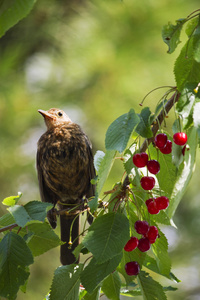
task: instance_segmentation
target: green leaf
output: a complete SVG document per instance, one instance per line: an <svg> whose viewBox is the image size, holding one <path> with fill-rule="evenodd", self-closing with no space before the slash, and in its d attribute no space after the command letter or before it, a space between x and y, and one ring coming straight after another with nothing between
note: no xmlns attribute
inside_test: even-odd
<svg viewBox="0 0 200 300"><path fill-rule="evenodd" d="M51 227L48 223L37 223L29 225L28 226L28 231L31 233L27 240L27 243L32 252L33 255L36 256L40 255L48 251L49 250L58 246L62 243L61 242L59 238Z"/></svg>
<svg viewBox="0 0 200 300"><path fill-rule="evenodd" d="M33 263L33 258L30 250L25 242L22 237L12 232L8 232L4 237L0 243L0 258L1 256L0 265L0 296L5 297L9 299L15 299L20 286L24 285L29 276L29 272L26 267Z"/></svg>
<svg viewBox="0 0 200 300"><path fill-rule="evenodd" d="M167 25L163 26L162 32L162 36L163 40L168 46L169 47L167 52L171 54L172 53L173 53L180 42L180 36L182 28L187 19L180 19L176 21L176 25L173 25L170 21Z"/></svg>
<svg viewBox="0 0 200 300"><path fill-rule="evenodd" d="M82 242L85 247L93 254L97 262L98 263L102 263L112 258L121 252L129 238L129 222L125 215L118 213L111 212L113 213L108 213L104 215L97 218L89 228L88 233Z"/></svg>
<svg viewBox="0 0 200 300"><path fill-rule="evenodd" d="M193 43L194 51L194 58L199 64L200 62L200 17L199 15L199 19L198 26L197 25L196 29L194 33L194 39Z"/></svg>
<svg viewBox="0 0 200 300"><path fill-rule="evenodd" d="M84 297L85 298L79 298L82 300L82 299L87 300L99 300L100 292L101 288L100 290L100 287L97 287L93 292L92 294L86 293Z"/></svg>
<svg viewBox="0 0 200 300"><path fill-rule="evenodd" d="M179 147L181 146L175 144L174 142L172 145L172 161L174 165L175 165L178 169L180 165L183 161L182 147Z"/></svg>
<svg viewBox="0 0 200 300"><path fill-rule="evenodd" d="M171 263L168 252L168 243L166 238L164 234L159 230L159 234L160 236L152 246L153 253L154 253L159 270L161 274L167 276L165 277L169 277L170 272L171 268Z"/></svg>
<svg viewBox="0 0 200 300"><path fill-rule="evenodd" d="M46 211L52 208L52 204L38 201L32 201L23 206L19 205L11 206L12 207L8 208L9 212L13 215L14 218L16 223L21 227L25 227L28 224L35 222L44 222L44 221L46 217Z"/></svg>
<svg viewBox="0 0 200 300"><path fill-rule="evenodd" d="M139 113L140 121L135 130L139 135L145 138L149 138L152 137L151 125L150 120L151 112L149 108L150 107L147 107L143 109L142 110L140 114Z"/></svg>
<svg viewBox="0 0 200 300"><path fill-rule="evenodd" d="M104 293L108 298L109 299L116 300L120 300L120 296L121 280L119 275L117 271L116 271L112 273L106 278L105 278L102 284L102 290Z"/></svg>
<svg viewBox="0 0 200 300"><path fill-rule="evenodd" d="M162 287L157 281L153 280L151 276L147 273L141 270L137 277L138 278L138 282L141 289L142 294L144 299L149 300L167 300L167 299Z"/></svg>
<svg viewBox="0 0 200 300"><path fill-rule="evenodd" d="M194 105L193 113L193 117L194 127L196 128L198 135L199 140L200 138L200 102L198 102Z"/></svg>
<svg viewBox="0 0 200 300"><path fill-rule="evenodd" d="M188 83L184 88L181 93L181 95L178 102L176 106L176 110L179 115L181 117L183 128L183 130L186 130L192 124L193 118L192 119L193 108L195 101L195 97L197 97L197 96L194 92L195 87L196 89L197 84Z"/></svg>
<svg viewBox="0 0 200 300"><path fill-rule="evenodd" d="M101 264L97 262L98 261L94 258L92 259L88 265L81 274L81 281L83 285L89 293L92 293L95 289L101 282L104 278L106 278L109 274L115 270L120 262L122 255L122 253L120 253L112 258L112 259Z"/></svg>
<svg viewBox="0 0 200 300"><path fill-rule="evenodd" d="M102 161L105 155L106 154L102 151L98 150L95 154L94 159L94 165L97 172L99 172L99 171L101 164Z"/></svg>
<svg viewBox="0 0 200 300"><path fill-rule="evenodd" d="M116 154L116 151L112 150L113 151L106 151L105 156L101 155L101 159L98 152L95 156L97 155L98 165L98 178L97 182L96 189L95 197L90 201L89 202L89 206L92 212L97 209L98 203L98 198L100 194L106 180L109 174L111 169L114 162L114 158Z"/></svg>
<svg viewBox="0 0 200 300"><path fill-rule="evenodd" d="M22 195L22 193L18 193L18 195L16 196L10 196L6 198L2 201L2 204L9 206L14 206L18 202Z"/></svg>
<svg viewBox="0 0 200 300"><path fill-rule="evenodd" d="M49 300L78 300L79 296L80 276L81 273L83 268L83 264L78 264L80 265L71 264L73 265L68 265L59 267L55 270L54 275L53 281L51 287Z"/></svg>
<svg viewBox="0 0 200 300"><path fill-rule="evenodd" d="M106 133L105 144L107 150L115 150L121 153L124 151L127 146L127 144L132 133L132 132L140 120L138 116L132 108L128 113L122 115L113 122L109 127Z"/></svg>
<svg viewBox="0 0 200 300"><path fill-rule="evenodd" d="M182 49L180 54L175 62L174 71L176 81L178 90L181 92L186 84L187 83L193 83L197 82L197 84L200 80L200 64L196 59L195 43L195 39L194 35L193 35L184 46Z"/></svg>
<svg viewBox="0 0 200 300"><path fill-rule="evenodd" d="M4 35L6 31L17 23L22 19L30 12L34 5L36 1L37 0L1 0L0 7L0 37Z"/></svg>
<svg viewBox="0 0 200 300"><path fill-rule="evenodd" d="M183 195L184 194L190 180L193 172L196 158L197 138L197 133L196 129L193 127L188 130L187 134L188 138L187 144L189 145L189 151L185 151L184 161L179 168L177 175L173 183L173 188L171 192L170 199L170 204L167 210L167 213L170 219L173 215Z"/></svg>

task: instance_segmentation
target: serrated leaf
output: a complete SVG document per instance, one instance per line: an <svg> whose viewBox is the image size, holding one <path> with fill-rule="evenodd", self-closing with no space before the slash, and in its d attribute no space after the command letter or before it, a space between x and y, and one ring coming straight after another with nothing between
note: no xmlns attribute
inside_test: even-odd
<svg viewBox="0 0 200 300"><path fill-rule="evenodd" d="M98 261L94 258L92 259L88 265L81 274L81 281L83 285L89 293L92 293L95 289L101 282L106 277L115 270L120 262L122 256L122 252L109 260L101 264L97 262Z"/></svg>
<svg viewBox="0 0 200 300"><path fill-rule="evenodd" d="M82 271L83 267L83 263L78 265L73 264L71 265L61 266L55 270L54 275L53 281L51 287L50 295L49 300L77 300L80 298L79 297L80 275Z"/></svg>
<svg viewBox="0 0 200 300"><path fill-rule="evenodd" d="M198 134L199 140L200 138L200 102L196 102L198 103L195 103L193 111L193 118L194 126L196 129Z"/></svg>
<svg viewBox="0 0 200 300"><path fill-rule="evenodd" d="M1 0L0 11L0 37L4 35L6 31L17 23L22 19L30 12L34 5L36 1L37 0Z"/></svg>
<svg viewBox="0 0 200 300"><path fill-rule="evenodd" d="M167 210L167 213L170 219L173 215L183 195L184 194L190 180L194 169L196 157L197 139L197 133L196 129L193 127L188 130L187 134L188 138L187 144L189 145L189 151L185 151L184 161L182 165L180 167L177 173L177 175L173 183L173 188L171 192L170 199L170 204Z"/></svg>
<svg viewBox="0 0 200 300"><path fill-rule="evenodd" d="M159 270L161 274L167 276L165 277L169 277L170 272L171 268L171 263L168 252L168 242L164 234L159 230L159 234L160 236L152 246L152 249L155 256L158 267Z"/></svg>
<svg viewBox="0 0 200 300"><path fill-rule="evenodd" d="M105 279L104 280L102 284L102 290L104 293L108 298L109 299L116 300L120 300L120 296L121 280L119 275L117 271L116 271L112 273Z"/></svg>
<svg viewBox="0 0 200 300"><path fill-rule="evenodd" d="M22 195L22 193L18 193L18 195L16 196L10 196L5 198L2 202L2 204L9 206L14 206L18 202Z"/></svg>
<svg viewBox="0 0 200 300"><path fill-rule="evenodd" d="M180 165L183 161L182 147L179 147L181 146L175 144L174 142L172 145L172 161L174 165L175 165L178 169Z"/></svg>
<svg viewBox="0 0 200 300"><path fill-rule="evenodd" d="M176 110L177 112L181 117L183 128L183 130L186 130L191 125L193 120L192 116L194 103L195 103L195 99L197 96L194 92L194 90L197 85L197 84L188 83L184 88L181 93L181 95L178 102L176 106Z"/></svg>
<svg viewBox="0 0 200 300"><path fill-rule="evenodd" d="M98 178L97 182L96 189L95 197L90 201L89 202L89 206L92 212L94 212L96 209L98 205L98 198L100 194L106 180L109 174L111 169L114 162L114 158L116 154L116 151L112 150L113 151L106 151L105 155L103 156L102 154L101 162L99 158L98 167ZM97 155L98 157L98 154Z"/></svg>
<svg viewBox="0 0 200 300"><path fill-rule="evenodd" d="M194 32L194 38L193 42L194 52L194 58L199 64L200 62L200 15L199 17L198 26L197 26L195 31Z"/></svg>
<svg viewBox="0 0 200 300"><path fill-rule="evenodd" d="M46 211L52 208L52 204L38 201L32 201L23 206L19 205L15 205L8 208L9 212L11 213L14 218L16 223L21 227L25 227L28 224L36 222L44 222L44 221L46 217Z"/></svg>
<svg viewBox="0 0 200 300"><path fill-rule="evenodd" d="M107 150L115 150L121 153L124 151L127 146L127 144L132 133L132 132L139 122L140 120L138 116L132 108L128 113L124 114L115 120L109 127L106 133L105 141L105 145Z"/></svg>
<svg viewBox="0 0 200 300"><path fill-rule="evenodd" d="M175 63L174 68L174 72L178 90L181 92L186 84L187 83L193 83L197 82L197 84L200 80L200 63L196 60L194 48L195 48L194 43L195 39L194 34L187 42L182 49Z"/></svg>
<svg viewBox="0 0 200 300"><path fill-rule="evenodd" d="M51 227L48 223L37 223L29 225L28 226L28 230L31 234L29 239L28 239L27 243L32 252L33 256L38 256L48 251L53 248L58 247L61 243L61 242L59 238Z"/></svg>
<svg viewBox="0 0 200 300"><path fill-rule="evenodd" d="M141 272L138 275L138 282L141 289L142 294L144 299L149 300L167 300L167 299L162 287L157 281L153 280L151 276L147 273L143 271L139 271Z"/></svg>
<svg viewBox="0 0 200 300"><path fill-rule="evenodd" d="M151 112L149 108L150 107L144 107L139 115L140 119L140 121L135 130L139 135L145 138L149 138L152 137L151 125L150 120Z"/></svg>
<svg viewBox="0 0 200 300"><path fill-rule="evenodd" d="M176 21L176 25L173 25L170 21L167 25L163 26L162 32L162 36L163 40L168 46L169 47L167 52L171 54L171 52L172 54L180 42L180 37L181 31L183 26L186 21L186 19L180 19Z"/></svg>
<svg viewBox="0 0 200 300"><path fill-rule="evenodd" d="M33 263L33 257L30 250L27 245L23 238L12 232L8 232L4 237L0 243L0 258L1 256L0 265L0 296L5 297L9 299L15 299L20 286L25 284L26 280L28 280L29 272L26 267Z"/></svg>
<svg viewBox="0 0 200 300"><path fill-rule="evenodd" d="M102 151L99 150L95 153L94 158L94 165L97 172L99 172L99 169L101 165L101 163L105 155L106 154Z"/></svg>
<svg viewBox="0 0 200 300"><path fill-rule="evenodd" d="M100 292L101 288L100 290L100 287L97 287L93 292L92 294L87 293L84 295L84 299L85 300L99 300ZM82 300L83 298L79 298Z"/></svg>
<svg viewBox="0 0 200 300"><path fill-rule="evenodd" d="M89 228L88 233L85 237L82 243L94 256L97 262L98 263L102 263L110 259L120 253L125 245L129 238L129 222L125 215L118 213L111 212L113 213L108 213L104 215L97 218Z"/></svg>

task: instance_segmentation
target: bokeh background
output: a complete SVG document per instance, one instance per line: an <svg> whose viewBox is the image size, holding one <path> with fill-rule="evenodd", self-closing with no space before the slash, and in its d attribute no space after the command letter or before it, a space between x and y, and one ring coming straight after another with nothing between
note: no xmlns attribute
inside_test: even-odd
<svg viewBox="0 0 200 300"><path fill-rule="evenodd" d="M145 0L141 1L133 0L101 0L73 0L39 0L28 16L7 32L0 41L0 201L11 195L16 195L19 191L23 193L22 201L25 203L39 198L39 194L35 164L35 159L37 140L45 129L43 120L36 110L57 107L64 109L73 121L79 123L92 140L94 152L99 149L104 151L104 141L105 133L110 123L120 115L127 112L133 107L137 113L141 110L139 104L144 96L155 87L166 85L175 85L173 73L173 64L180 51L180 46L173 55L167 54L167 47L163 42L161 36L162 25L186 16L199 7L199 0ZM178 228L163 228L169 240L170 255L172 262L172 270L182 282L178 284L163 282L161 277L153 277L167 285L172 284L180 289L176 292L167 292L168 300L180 299L195 300L200 299L200 217L199 166L198 151L196 169L188 189L174 217L174 221ZM59 249L56 248L36 259L35 263L32 267L26 295L19 293L17 300L28 300L43 299L48 292L55 268L59 265ZM109 190L115 182L120 180L122 173L120 162L117 162L106 186ZM145 104L153 110L165 90L159 90L147 97ZM173 115L166 121L169 131L173 120ZM6 208L0 204L0 216L6 212ZM185 40L184 33L180 39Z"/></svg>

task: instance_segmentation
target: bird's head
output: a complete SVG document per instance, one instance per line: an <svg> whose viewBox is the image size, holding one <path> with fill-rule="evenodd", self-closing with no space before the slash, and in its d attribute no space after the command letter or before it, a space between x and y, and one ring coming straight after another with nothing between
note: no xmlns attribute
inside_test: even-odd
<svg viewBox="0 0 200 300"><path fill-rule="evenodd" d="M56 108L51 108L51 109L47 111L41 110L39 109L38 111L44 118L47 128L48 129L50 129L57 126L68 123L72 123L71 119L70 119L64 111Z"/></svg>

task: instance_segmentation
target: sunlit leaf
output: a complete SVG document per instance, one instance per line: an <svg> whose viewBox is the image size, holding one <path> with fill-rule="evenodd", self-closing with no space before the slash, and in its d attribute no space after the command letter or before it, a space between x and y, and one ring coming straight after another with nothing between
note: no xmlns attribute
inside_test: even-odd
<svg viewBox="0 0 200 300"><path fill-rule="evenodd" d="M6 31L17 23L22 19L30 12L34 5L36 1L37 0L1 0L0 5L0 37L4 35Z"/></svg>
<svg viewBox="0 0 200 300"><path fill-rule="evenodd" d="M80 298L79 297L80 275L83 268L83 264L78 264L80 265L71 264L73 265L68 265L59 267L55 270L54 275L53 281L51 287L49 300L77 300Z"/></svg>
<svg viewBox="0 0 200 300"><path fill-rule="evenodd" d="M129 238L129 224L128 220L125 215L118 213L112 212L102 216L98 217L89 228L88 233L85 237L82 243L94 256L97 262L98 263L102 263L110 259L120 253L125 245Z"/></svg>
<svg viewBox="0 0 200 300"><path fill-rule="evenodd" d="M120 153L124 151L126 147L133 130L139 122L141 120L132 108L128 113L124 114L115 120L109 127L106 133L105 144L107 150L115 150L120 152Z"/></svg>

